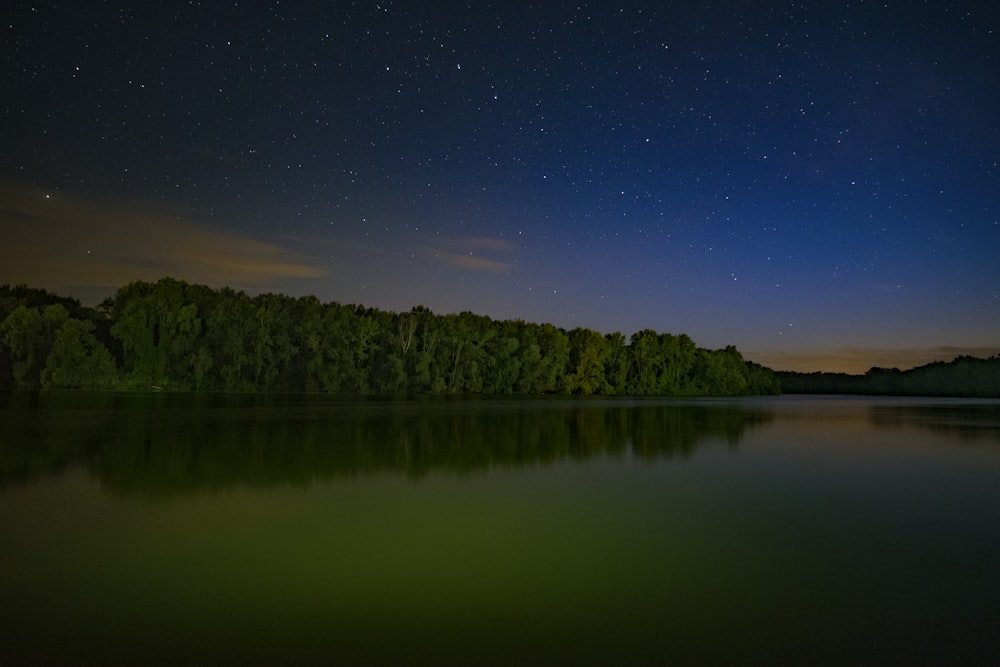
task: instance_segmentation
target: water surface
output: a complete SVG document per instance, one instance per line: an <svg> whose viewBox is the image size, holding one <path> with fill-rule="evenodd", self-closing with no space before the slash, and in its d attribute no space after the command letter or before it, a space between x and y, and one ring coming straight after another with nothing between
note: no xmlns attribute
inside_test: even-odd
<svg viewBox="0 0 1000 667"><path fill-rule="evenodd" d="M1000 402L916 399L797 398L678 401L644 400L369 400L317 397L76 394L12 394L0 397L0 664L62 664L993 664L1000 651Z"/></svg>

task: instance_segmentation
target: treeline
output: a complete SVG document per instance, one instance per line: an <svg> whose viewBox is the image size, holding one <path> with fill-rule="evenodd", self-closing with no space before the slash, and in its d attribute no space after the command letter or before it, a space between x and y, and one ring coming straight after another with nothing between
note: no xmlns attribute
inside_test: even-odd
<svg viewBox="0 0 1000 667"><path fill-rule="evenodd" d="M984 397L1000 397L1000 357L996 356L984 359L967 356L961 356L950 362L936 362L904 371L898 369L873 368L863 375L852 375L841 373L815 373L777 372L783 393L806 394L918 395L923 396Z"/></svg>
<svg viewBox="0 0 1000 667"><path fill-rule="evenodd" d="M113 352L119 349L110 333L111 324L106 314L96 309L84 307L78 300L21 285L13 287L0 285L0 389L52 387L109 388L117 382L119 376Z"/></svg>
<svg viewBox="0 0 1000 667"><path fill-rule="evenodd" d="M639 331L627 339L621 332L606 335L584 328L566 329L516 320L500 321L468 312L440 316L421 306L402 313L275 294L252 296L228 288L216 289L168 278L153 283L137 281L124 286L96 309L83 307L78 301L24 286L0 287L0 386L8 388L101 388L176 391L485 394L678 395L689 396L775 394L780 388L773 371L745 360L733 346L718 350L699 349L688 336Z"/></svg>

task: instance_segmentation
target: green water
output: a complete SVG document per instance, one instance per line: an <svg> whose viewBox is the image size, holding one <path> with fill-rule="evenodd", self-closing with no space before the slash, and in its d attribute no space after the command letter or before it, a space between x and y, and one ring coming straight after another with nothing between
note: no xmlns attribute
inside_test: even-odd
<svg viewBox="0 0 1000 667"><path fill-rule="evenodd" d="M321 397L214 397L78 394L0 395L0 665L117 664L433 664L491 665L560 664L995 664L1000 648L1000 402L900 399L795 398L686 401L622 400L368 400Z"/></svg>

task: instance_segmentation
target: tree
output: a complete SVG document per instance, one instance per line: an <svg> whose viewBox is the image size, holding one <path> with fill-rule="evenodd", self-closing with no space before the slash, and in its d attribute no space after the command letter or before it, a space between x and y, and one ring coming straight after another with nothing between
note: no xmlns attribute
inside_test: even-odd
<svg viewBox="0 0 1000 667"><path fill-rule="evenodd" d="M502 331L488 340L488 347L485 351L485 364L484 391L493 394L509 394L514 392L521 370L521 359L518 353L520 346L520 341L509 331Z"/></svg>
<svg viewBox="0 0 1000 667"><path fill-rule="evenodd" d="M93 335L94 325L90 322L70 318L64 321L55 336L51 351L48 355L45 368L41 371L41 386L48 388L77 388L106 389L111 387L116 379L116 369L110 353Z"/></svg>
<svg viewBox="0 0 1000 667"><path fill-rule="evenodd" d="M563 380L569 361L569 340L565 331L547 323L540 325L532 325L539 352L538 366L534 381L528 389L529 393L543 394L561 392L565 386Z"/></svg>
<svg viewBox="0 0 1000 667"><path fill-rule="evenodd" d="M576 328L569 333L570 352L569 361L564 379L564 387L567 393L588 395L608 392L609 388L605 374L606 340L597 332L584 328Z"/></svg>
<svg viewBox="0 0 1000 667"><path fill-rule="evenodd" d="M250 307L254 317L251 329L252 347L252 384L255 391L291 390L293 382L289 368L292 360L298 351L294 339L292 313L294 309L294 300L286 296L268 293L252 298Z"/></svg>
<svg viewBox="0 0 1000 667"><path fill-rule="evenodd" d="M237 292L227 288L221 291L219 300L206 316L205 348L211 360L211 386L227 391L256 391L255 341L252 326L255 314L253 305L249 297L242 291Z"/></svg>
<svg viewBox="0 0 1000 667"><path fill-rule="evenodd" d="M630 362L628 355L627 342L625 336L619 332L614 332L605 336L605 345L606 353L605 366L607 390L611 394L626 394L629 378Z"/></svg>
<svg viewBox="0 0 1000 667"><path fill-rule="evenodd" d="M165 278L153 284L137 281L119 289L111 303L111 315L114 322L110 331L123 345L126 369L133 384L140 387L151 386L161 388L191 388L194 383L194 366L198 358L197 341L202 332L202 322L194 296L203 288L169 278Z"/></svg>
<svg viewBox="0 0 1000 667"><path fill-rule="evenodd" d="M658 389L656 393L661 394L691 395L698 392L691 376L697 360L699 352L693 340L685 334L676 335L666 334L661 334L658 338L661 350L661 361L663 365Z"/></svg>
<svg viewBox="0 0 1000 667"><path fill-rule="evenodd" d="M659 390L659 372L663 364L661 357L659 334L649 328L636 332L631 336L629 348L632 358L633 372L630 377L628 388L629 393L640 395L656 394Z"/></svg>
<svg viewBox="0 0 1000 667"><path fill-rule="evenodd" d="M69 317L67 309L62 304L53 304L42 308L38 308L21 305L8 315L0 325L0 336L10 351L15 387L20 388L39 388L42 384L42 373L54 343L58 330Z"/></svg>
<svg viewBox="0 0 1000 667"><path fill-rule="evenodd" d="M449 373L446 386L448 393L481 393L483 389L483 380L481 370L484 357L484 347L497 335L490 318L481 316L466 311L456 315L452 314L444 316L442 323L443 341L449 355Z"/></svg>
<svg viewBox="0 0 1000 667"><path fill-rule="evenodd" d="M699 393L705 395L739 396L747 394L746 364L739 352L732 346L728 346L724 349L711 351L707 350L699 350L696 366L698 374L694 385Z"/></svg>

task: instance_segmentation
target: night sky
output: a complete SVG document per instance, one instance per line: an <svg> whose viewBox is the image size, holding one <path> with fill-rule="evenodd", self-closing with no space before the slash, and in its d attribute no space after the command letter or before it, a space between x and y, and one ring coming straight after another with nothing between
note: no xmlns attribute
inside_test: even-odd
<svg viewBox="0 0 1000 667"><path fill-rule="evenodd" d="M177 279L257 293L270 291L400 311L421 304L440 314L460 311L628 334L643 329L689 335L703 348L733 344L748 358L778 369L863 371L874 365L904 368L965 353L983 356L1000 352L1000 8L997 2L239 2L15 2L4 18L0 151L0 283L25 283L96 302L131 280Z"/></svg>

